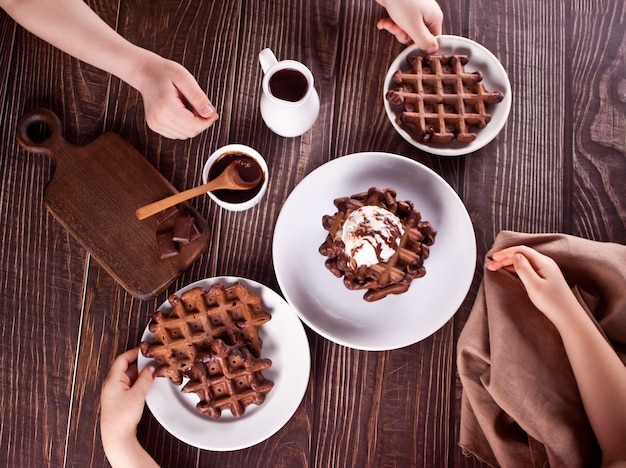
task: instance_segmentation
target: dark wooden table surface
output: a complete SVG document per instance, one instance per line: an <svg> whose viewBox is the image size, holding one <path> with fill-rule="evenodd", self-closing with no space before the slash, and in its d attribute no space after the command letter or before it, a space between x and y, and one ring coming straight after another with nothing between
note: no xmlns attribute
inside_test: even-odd
<svg viewBox="0 0 626 468"><path fill-rule="evenodd" d="M507 125L492 143L471 155L455 158L436 157L415 149L396 134L383 111L381 88L385 70L404 47L374 25L386 12L372 0L162 1L88 0L99 15L131 41L184 64L206 90L222 116L213 127L190 141L170 141L146 129L140 95L123 82L64 54L24 31L0 11L0 240L0 408L0 464L7 466L107 466L98 427L100 386L115 355L137 344L154 308L176 289L206 276L233 275L251 278L281 292L273 271L271 248L274 226L284 201L302 178L327 161L355 152L373 150L398 153L432 168L450 184L465 203L475 229L477 244L476 272L470 292L453 319L427 339L406 348L382 352L356 351L330 342L308 330L312 363L309 387L296 414L276 435L253 447L235 452L208 452L186 445L167 433L147 410L139 428L139 440L162 466L331 466L478 466L478 461L465 457L457 446L461 387L456 369L456 341L471 309L482 274L483 258L500 229L528 232L562 232L596 240L626 243L626 4L621 0L502 0L442 0L445 33L467 37L486 46L500 59L510 77L514 100ZM17 119L26 112L41 105L60 115L67 141L85 146L107 130L121 134L179 190L197 185L204 160L218 147L235 142L251 145L266 156L271 169L270 187L262 203L249 212L223 212L202 196L191 202L212 224L209 249L155 301L138 301L117 284L44 208L43 190L55 171L50 159L21 150L15 138ZM314 74L321 101L320 119L304 136L288 140L270 133L259 116L261 70L256 57L262 48L271 47L279 58L294 58L307 64Z"/></svg>

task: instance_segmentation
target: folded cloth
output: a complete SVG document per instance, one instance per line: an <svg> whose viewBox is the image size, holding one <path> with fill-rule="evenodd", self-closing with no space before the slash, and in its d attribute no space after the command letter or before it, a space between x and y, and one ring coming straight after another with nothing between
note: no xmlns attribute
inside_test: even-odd
<svg viewBox="0 0 626 468"><path fill-rule="evenodd" d="M584 410L575 379L558 332L549 320L531 303L519 278L503 270L493 272L485 270L476 301L458 340L457 365L463 387L459 444L466 454L471 454L493 466L512 467L587 467L600 465L600 450ZM526 234L504 231L498 235L492 248L487 254L515 245L528 245L555 260L580 301L626 365L626 246L612 243L602 243L562 234Z"/></svg>

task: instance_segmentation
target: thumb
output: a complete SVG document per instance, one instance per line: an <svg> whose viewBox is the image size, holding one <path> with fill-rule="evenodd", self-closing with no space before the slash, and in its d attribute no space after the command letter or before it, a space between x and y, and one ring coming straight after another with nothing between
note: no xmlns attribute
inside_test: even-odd
<svg viewBox="0 0 626 468"><path fill-rule="evenodd" d="M186 102L192 107L196 114L204 118L209 118L216 112L215 108L210 101L207 96L193 77L191 74L185 74L185 76L179 78L174 84L183 97Z"/></svg>
<svg viewBox="0 0 626 468"><path fill-rule="evenodd" d="M422 50L427 54L433 54L437 52L439 48L438 41L425 24L421 22L416 23L418 24L412 25L411 30L407 32L418 48Z"/></svg>
<svg viewBox="0 0 626 468"><path fill-rule="evenodd" d="M152 365L148 365L141 371L132 387L132 391L136 393L144 399L147 393L151 387L155 379L155 374L156 368Z"/></svg>
<svg viewBox="0 0 626 468"><path fill-rule="evenodd" d="M523 254L519 253L515 253L513 259L513 265L516 272L520 279L527 289L537 283L540 278L534 268L529 261Z"/></svg>

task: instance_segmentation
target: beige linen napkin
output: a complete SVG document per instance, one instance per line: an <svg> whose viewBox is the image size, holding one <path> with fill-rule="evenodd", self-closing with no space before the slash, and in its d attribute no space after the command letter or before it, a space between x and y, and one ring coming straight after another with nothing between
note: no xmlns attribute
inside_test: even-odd
<svg viewBox="0 0 626 468"><path fill-rule="evenodd" d="M486 270L476 301L458 342L457 363L463 388L459 443L463 450L492 465L506 467L587 467L600 464L600 451L584 411L576 383L559 335L549 320L531 303L519 278L505 271L491 272ZM561 234L523 234L503 230L486 256L505 247L525 244L555 259L580 300L621 358L626 364L626 246L592 241Z"/></svg>

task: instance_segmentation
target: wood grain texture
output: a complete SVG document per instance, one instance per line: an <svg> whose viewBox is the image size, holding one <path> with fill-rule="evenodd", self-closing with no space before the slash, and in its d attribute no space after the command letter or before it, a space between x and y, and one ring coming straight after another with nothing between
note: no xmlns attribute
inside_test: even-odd
<svg viewBox="0 0 626 468"><path fill-rule="evenodd" d="M2 415L1 443L4 464L23 465L30 464L44 466L63 465L71 404L74 363L80 331L82 284L85 275L86 255L44 208L43 191L53 169L46 158L26 154L18 149L15 131L19 117L31 106L57 107L61 89L55 90L63 69L63 58L61 54L18 28L2 13L3 80L0 171L2 179L2 219L0 226L4 246L0 253L3 319L0 328L3 339L0 348L0 363L3 367L0 400L4 408L11 408ZM22 437L26 430L29 437Z"/></svg>
<svg viewBox="0 0 626 468"><path fill-rule="evenodd" d="M609 239L619 243L626 243L626 176L623 167L626 150L626 37L624 30L626 23L626 4L608 2L602 10L590 10L588 2L573 2L572 23L572 72L571 95L574 106L572 110L572 179L572 233L582 237L599 240ZM593 27L602 27L608 34L600 35L593 34Z"/></svg>
<svg viewBox="0 0 626 468"><path fill-rule="evenodd" d="M138 152L116 133L108 132L87 145L81 147L69 144L61 133L61 123L57 115L46 109L37 108L26 113L18 124L17 138L23 148L30 152L50 157L54 162L54 172L45 189L44 200L46 208L55 218L100 264L112 276L130 293L137 298L148 300L159 294L204 251L208 242L208 227L206 221L187 203L179 202L177 215L159 224L154 218L139 220L135 214L137 208L151 202L176 193L176 189ZM191 216L199 237L188 243L175 245L176 255L169 258L160 258L156 237L158 232L173 231L178 216ZM46 139L33 141L29 136L29 130L38 124L49 126L50 134Z"/></svg>
<svg viewBox="0 0 626 468"><path fill-rule="evenodd" d="M456 190L468 209L477 237L476 273L470 291L455 317L429 338L406 348L383 352L357 351L332 343L307 329L311 352L311 377L303 402L289 422L271 438L248 449L231 452L205 452L175 439L146 410L138 429L139 440L162 467L398 467L483 466L479 461L465 456L457 446L462 388L456 370L456 341L470 312L481 280L484 257L500 229L565 232L596 240L626 243L626 8L621 0L528 1L442 0L445 33L465 36L486 46L500 59L512 82L513 104L507 124L493 142L475 153L459 158L436 157L415 149L396 134L383 111L381 85L388 65L404 47L386 32L376 30L376 21L387 14L373 1L297 0L200 0L192 2L88 0L89 5L124 38L187 66L216 106L221 118L208 130L188 141L170 141L147 129L141 95L125 83L56 50L24 31L0 11L0 233L4 245L0 252L0 405L0 464L8 466L108 466L100 441L98 395L114 356L138 343L154 309L171 293L195 280L218 275L245 276L280 291L273 269L271 246L274 227L284 201L304 177L327 161L359 151L385 151L403 155L435 170ZM120 134L179 191L199 184L203 164L215 149L229 143L247 143L266 157L270 172L268 192L260 205L244 213L225 212L201 196L191 204L210 222L209 248L165 291L152 302L133 299L45 210L42 193L55 168L49 159L22 151L14 136L19 116L40 105L62 116L64 135L71 144L86 145L108 130ZM273 134L264 124L258 111L262 75L257 53L269 46L279 59L299 59L312 70L321 103L319 120L303 137L286 139Z"/></svg>

